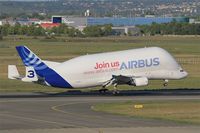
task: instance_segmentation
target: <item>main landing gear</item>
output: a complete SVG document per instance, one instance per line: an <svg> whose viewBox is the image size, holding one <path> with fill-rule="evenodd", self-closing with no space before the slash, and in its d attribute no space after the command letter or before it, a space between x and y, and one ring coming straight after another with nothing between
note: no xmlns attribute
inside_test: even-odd
<svg viewBox="0 0 200 133"><path fill-rule="evenodd" d="M98 91L101 93L105 93L109 90L104 87L101 87L103 88Z"/></svg>
<svg viewBox="0 0 200 133"><path fill-rule="evenodd" d="M168 84L169 80L165 79L163 85L165 88Z"/></svg>
<svg viewBox="0 0 200 133"><path fill-rule="evenodd" d="M119 94L120 93L118 89L117 91L117 83L114 84L114 89L112 93L115 95Z"/></svg>
<svg viewBox="0 0 200 133"><path fill-rule="evenodd" d="M117 85L119 84L115 83L114 86L114 90L113 88L112 94L116 95L120 93L119 89L118 91L117 89ZM102 88L98 91L102 94L103 94L109 91L110 90L106 89L106 86L102 86Z"/></svg>

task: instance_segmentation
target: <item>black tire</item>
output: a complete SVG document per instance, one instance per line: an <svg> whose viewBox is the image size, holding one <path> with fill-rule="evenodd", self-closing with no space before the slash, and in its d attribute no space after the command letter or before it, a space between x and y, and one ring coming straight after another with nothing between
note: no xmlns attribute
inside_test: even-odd
<svg viewBox="0 0 200 133"><path fill-rule="evenodd" d="M111 93L113 93L113 95L118 95L120 92L121 91L115 90Z"/></svg>
<svg viewBox="0 0 200 133"><path fill-rule="evenodd" d="M165 83L163 85L164 87L168 85L169 84Z"/></svg>
<svg viewBox="0 0 200 133"><path fill-rule="evenodd" d="M109 90L107 89L103 88L105 89L100 89L99 92L101 93L105 93Z"/></svg>

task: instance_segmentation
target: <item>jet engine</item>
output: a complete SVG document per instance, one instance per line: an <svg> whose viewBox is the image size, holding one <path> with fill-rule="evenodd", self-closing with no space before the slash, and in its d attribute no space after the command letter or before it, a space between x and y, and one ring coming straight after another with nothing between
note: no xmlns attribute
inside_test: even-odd
<svg viewBox="0 0 200 133"><path fill-rule="evenodd" d="M144 86L148 85L148 79L145 77L140 77L136 78L131 78L131 80L129 84L129 85L138 86Z"/></svg>

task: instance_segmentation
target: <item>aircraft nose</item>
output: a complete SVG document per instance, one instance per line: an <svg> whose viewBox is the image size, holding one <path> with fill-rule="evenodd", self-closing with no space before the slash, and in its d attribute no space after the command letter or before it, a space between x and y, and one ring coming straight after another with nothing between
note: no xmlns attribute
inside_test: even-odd
<svg viewBox="0 0 200 133"><path fill-rule="evenodd" d="M185 72L185 76L187 77L188 76L188 72Z"/></svg>
<svg viewBox="0 0 200 133"><path fill-rule="evenodd" d="M187 77L188 75L188 74L185 70L183 73L183 78Z"/></svg>

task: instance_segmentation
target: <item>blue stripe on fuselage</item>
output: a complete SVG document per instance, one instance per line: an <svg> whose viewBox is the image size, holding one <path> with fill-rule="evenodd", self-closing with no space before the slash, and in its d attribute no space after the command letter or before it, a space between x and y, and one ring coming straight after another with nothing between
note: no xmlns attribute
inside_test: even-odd
<svg viewBox="0 0 200 133"><path fill-rule="evenodd" d="M47 84L50 84L50 86L64 88L74 88L64 79L56 72L50 68L49 67L47 68L46 69L37 71L36 69L36 72L37 74L42 76L43 78L44 76L45 81L49 83Z"/></svg>

